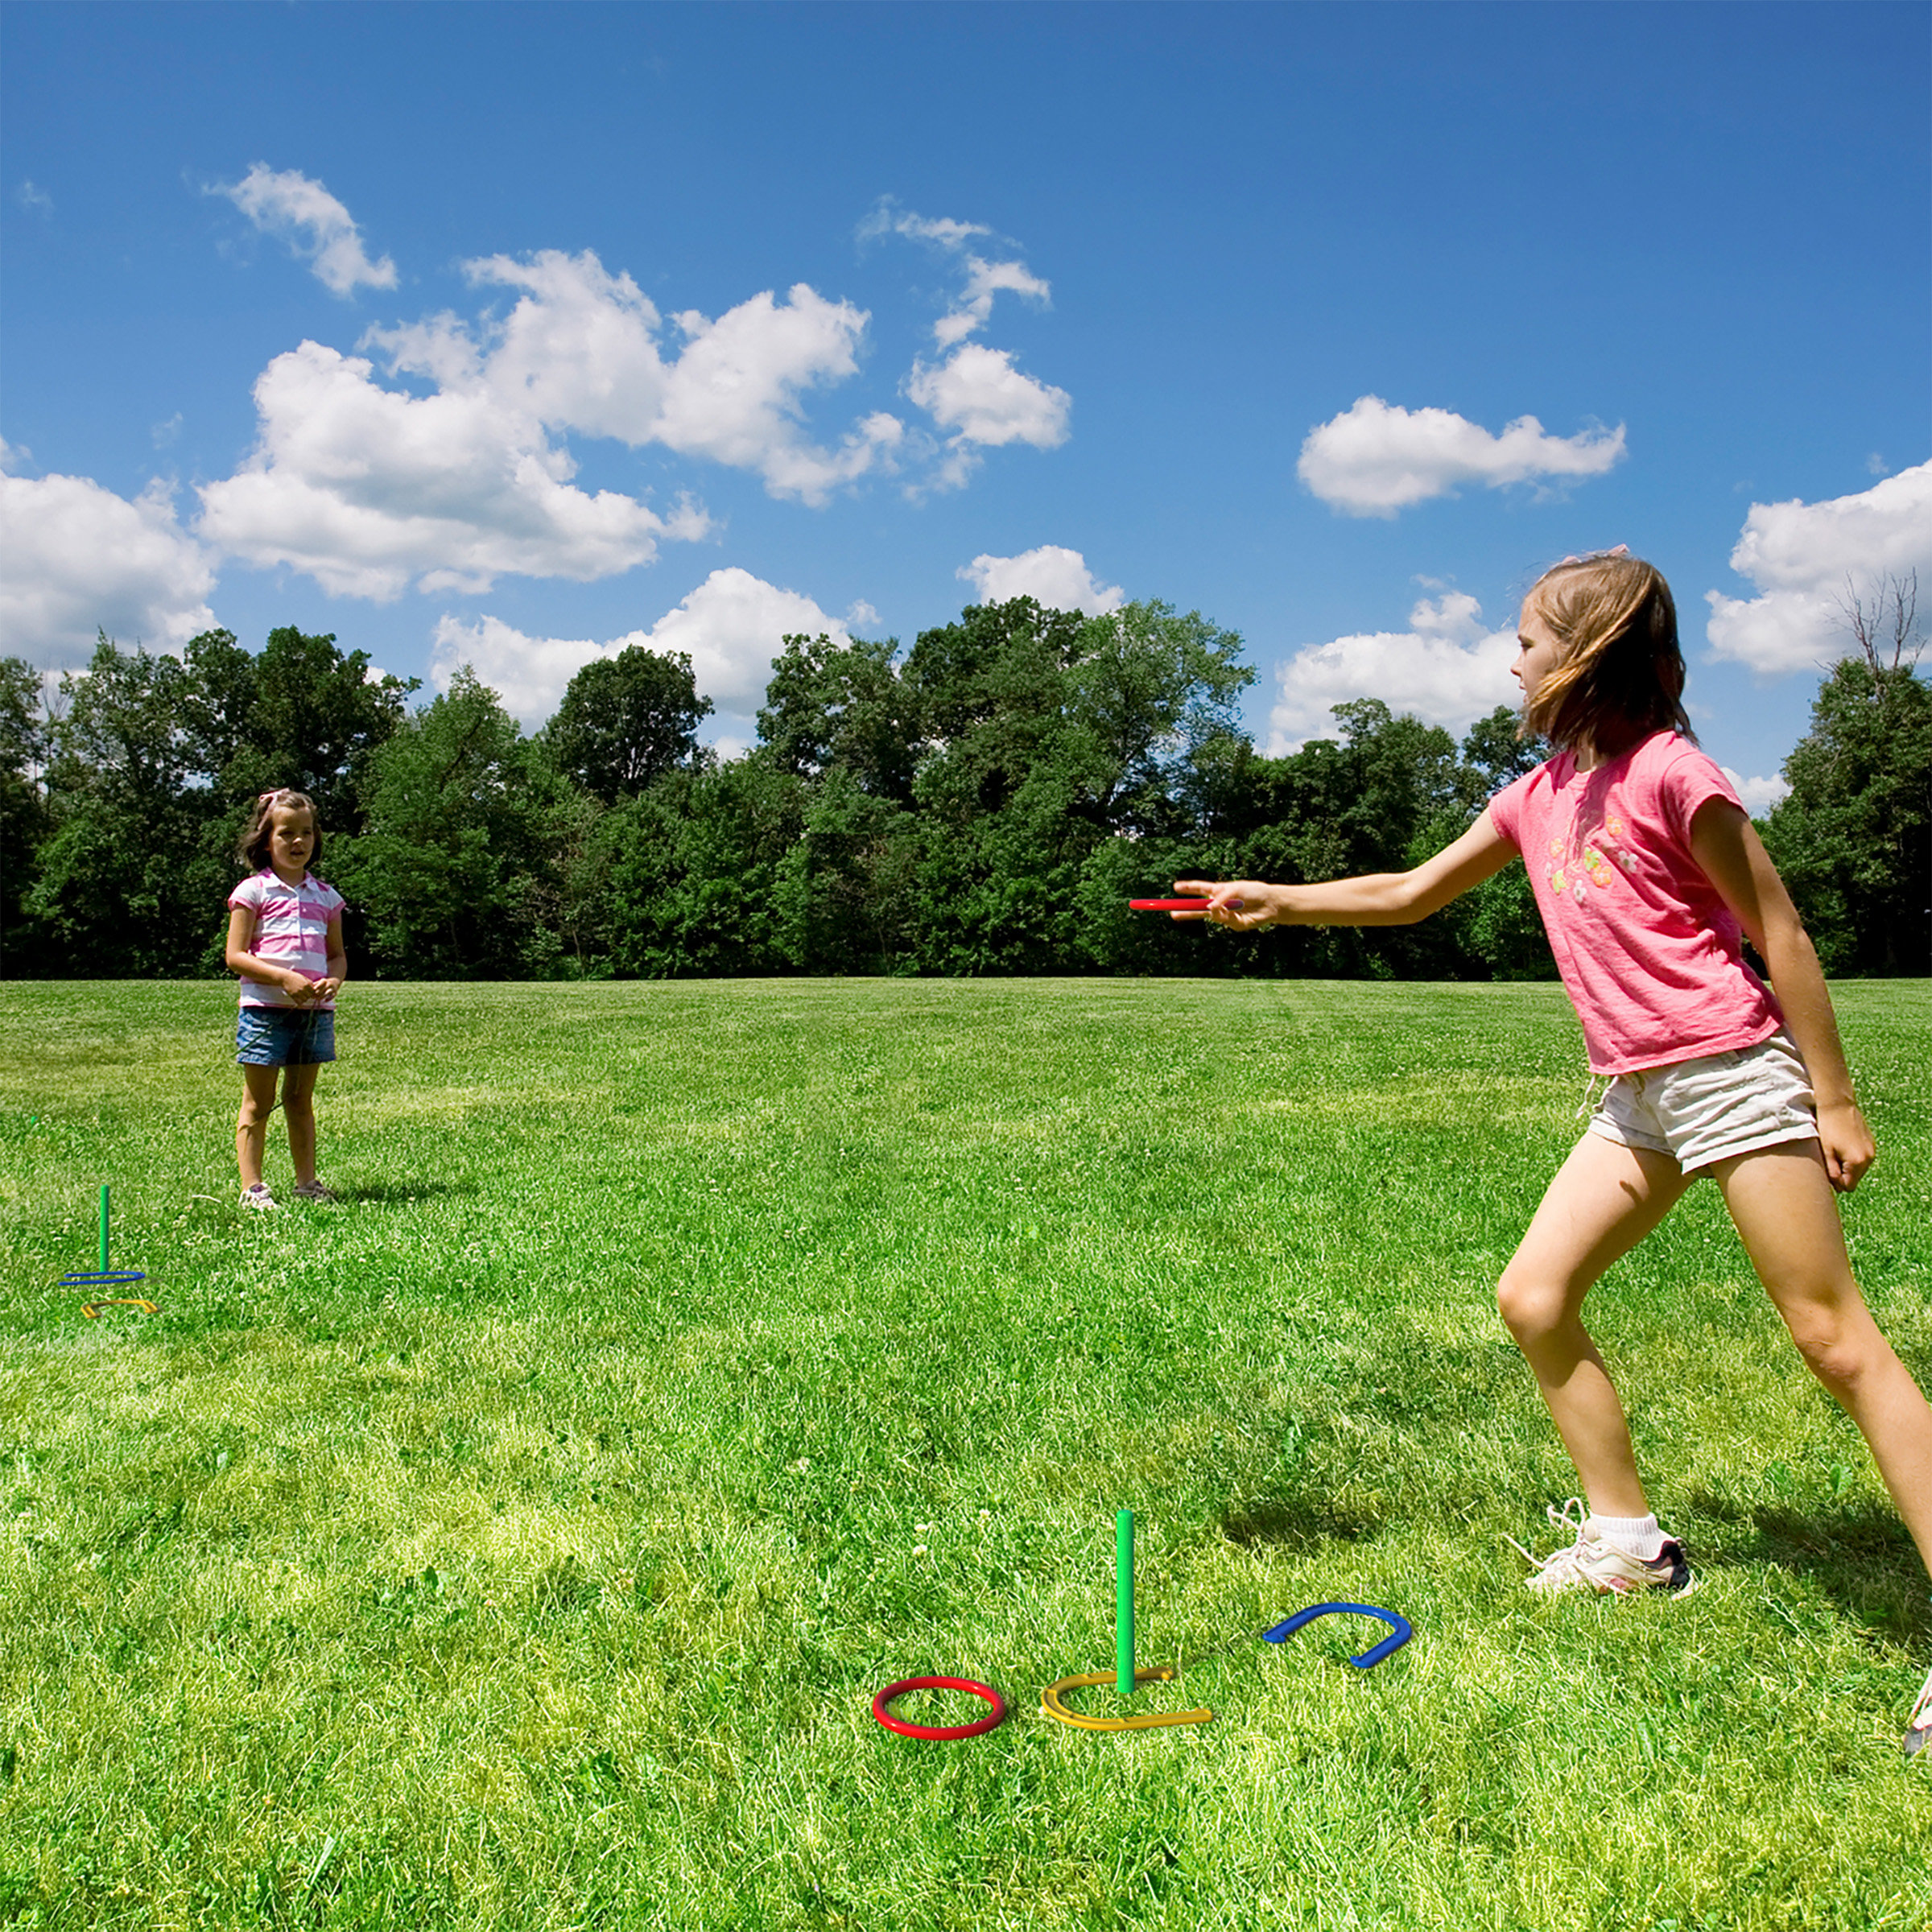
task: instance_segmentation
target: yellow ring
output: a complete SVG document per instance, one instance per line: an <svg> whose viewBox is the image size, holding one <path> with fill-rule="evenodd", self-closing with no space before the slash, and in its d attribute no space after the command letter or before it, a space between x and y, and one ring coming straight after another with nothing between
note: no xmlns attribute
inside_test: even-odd
<svg viewBox="0 0 1932 1932"><path fill-rule="evenodd" d="M1204 1723L1212 1719L1212 1711L1202 1708L1170 1713L1144 1713L1116 1718L1095 1717L1067 1709L1060 1699L1066 1690L1117 1682L1116 1671L1069 1676L1042 1690L1042 1710L1047 1715L1067 1725L1095 1731L1113 1732ZM1136 1670L1134 1682L1172 1681L1177 1674L1171 1666Z"/></svg>

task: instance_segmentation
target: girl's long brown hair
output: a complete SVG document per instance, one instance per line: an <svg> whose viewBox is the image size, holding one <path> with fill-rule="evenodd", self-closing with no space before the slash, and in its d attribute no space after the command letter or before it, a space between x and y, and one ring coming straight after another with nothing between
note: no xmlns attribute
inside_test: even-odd
<svg viewBox="0 0 1932 1932"><path fill-rule="evenodd" d="M320 860L323 844L322 830L314 802L308 795L290 789L279 789L260 794L237 844L237 857L252 873L269 866L273 812L279 806L306 809L309 814L314 840L308 863L312 870Z"/></svg>
<svg viewBox="0 0 1932 1932"><path fill-rule="evenodd" d="M1561 659L1525 701L1524 735L1539 734L1567 749L1587 742L1613 750L1654 731L1669 729L1695 738L1681 700L1686 679L1674 601L1666 580L1653 565L1625 554L1609 553L1567 560L1546 572L1530 592L1535 609L1560 645Z"/></svg>

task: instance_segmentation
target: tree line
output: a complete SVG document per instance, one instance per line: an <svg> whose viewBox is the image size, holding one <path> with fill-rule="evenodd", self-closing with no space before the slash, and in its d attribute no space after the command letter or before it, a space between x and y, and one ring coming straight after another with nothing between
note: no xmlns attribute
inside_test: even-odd
<svg viewBox="0 0 1932 1932"><path fill-rule="evenodd" d="M100 639L90 664L48 705L29 666L0 659L0 970L10 974L147 977L218 972L237 833L259 791L286 784L316 799L326 843L317 870L346 894L352 968L359 976L440 979L833 974L1162 974L1525 979L1553 972L1521 868L1513 867L1418 927L1282 930L1245 943L1126 910L1181 875L1307 879L1409 867L1462 832L1491 794L1542 756L1503 708L1456 738L1370 699L1335 707L1335 732L1280 758L1259 753L1237 721L1240 693L1254 680L1235 634L1155 601L1091 618L1022 599L969 609L912 644L784 637L749 751L722 761L696 741L711 704L696 691L689 658L634 647L580 670L547 725L528 734L468 668L431 702L411 706L417 683L370 674L366 654L284 627L251 654L225 630L203 633L176 658ZM1872 651L1833 670L1786 773L1793 789L1763 828L1835 972L1926 972L1928 852L1932 846L1932 696L1912 664Z"/></svg>

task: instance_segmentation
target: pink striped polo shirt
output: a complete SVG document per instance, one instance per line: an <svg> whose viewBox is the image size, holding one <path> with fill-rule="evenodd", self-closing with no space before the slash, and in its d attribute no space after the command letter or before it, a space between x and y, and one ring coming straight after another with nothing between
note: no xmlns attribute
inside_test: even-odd
<svg viewBox="0 0 1932 1932"><path fill-rule="evenodd" d="M237 884L227 901L229 908L246 908L255 915L254 936L248 949L270 964L291 968L312 980L327 977L328 927L346 903L336 889L305 873L299 888L288 886L269 867ZM281 987L245 978L241 980L240 1004L244 1006L291 1006L295 1003ZM324 1008L333 1008L332 1000L320 1003Z"/></svg>

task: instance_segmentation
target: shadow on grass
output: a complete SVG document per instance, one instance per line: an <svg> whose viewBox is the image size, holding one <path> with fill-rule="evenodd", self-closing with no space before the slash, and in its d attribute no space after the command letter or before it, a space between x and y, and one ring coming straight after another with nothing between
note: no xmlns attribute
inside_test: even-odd
<svg viewBox="0 0 1932 1932"><path fill-rule="evenodd" d="M382 1183L337 1187L334 1191L338 1205L400 1205L443 1196L478 1195L481 1191L478 1183L469 1180L452 1182L420 1179L411 1182Z"/></svg>
<svg viewBox="0 0 1932 1932"><path fill-rule="evenodd" d="M1300 1554L1331 1542L1359 1542L1371 1539L1381 1527L1378 1521L1346 1515L1327 1503L1302 1497L1259 1501L1224 1519L1220 1529L1228 1540L1245 1549L1265 1545Z"/></svg>
<svg viewBox="0 0 1932 1932"><path fill-rule="evenodd" d="M1752 1533L1748 1541L1727 1539L1724 1549L1693 1553L1697 1567L1715 1570L1765 1563L1807 1578L1843 1609L1860 1618L1892 1622L1901 1615L1914 1631L1932 1625L1932 1616L1924 1607L1923 1568L1915 1547L1901 1521L1889 1509L1874 1506L1812 1514L1776 1504L1744 1505L1731 1498L1699 1491L1686 1498L1691 1512L1713 1521Z"/></svg>

